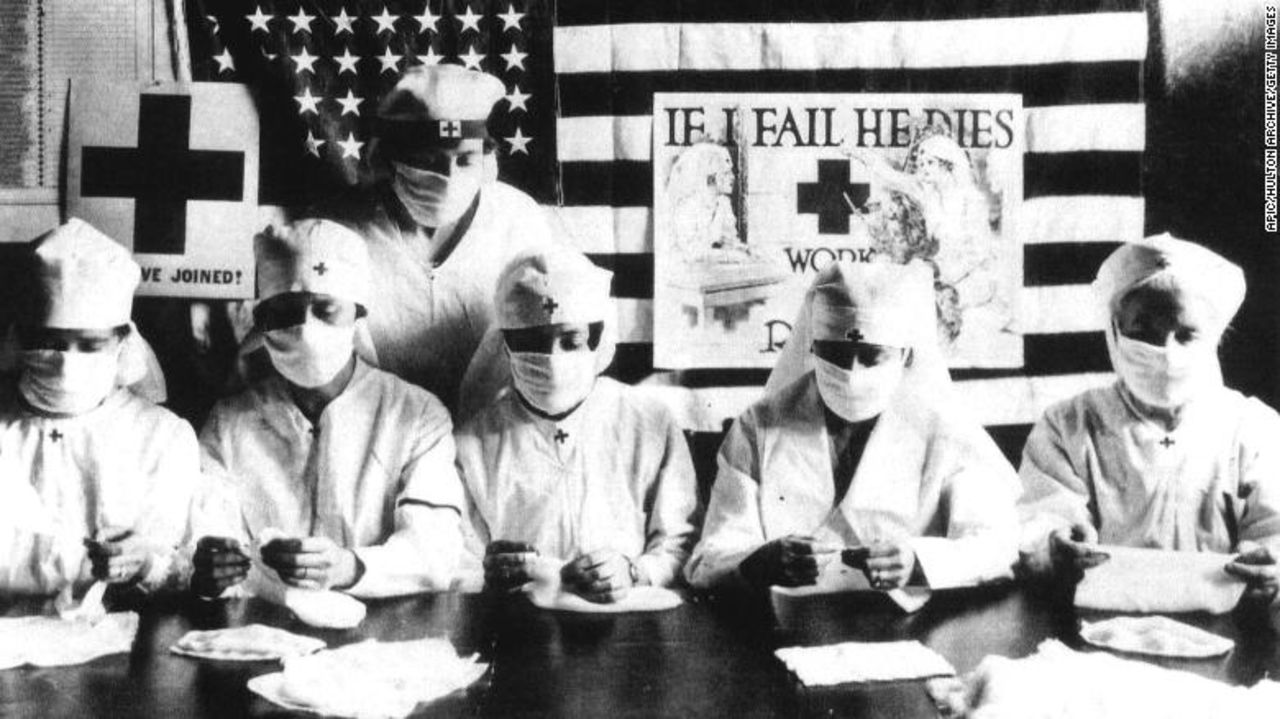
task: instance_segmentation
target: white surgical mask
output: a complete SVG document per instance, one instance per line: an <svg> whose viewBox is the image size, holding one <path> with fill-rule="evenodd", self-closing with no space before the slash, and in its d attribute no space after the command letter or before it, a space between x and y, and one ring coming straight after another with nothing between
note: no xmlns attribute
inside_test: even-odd
<svg viewBox="0 0 1280 719"><path fill-rule="evenodd" d="M597 354L593 351L581 350L550 354L534 352L509 352L511 371L515 387L528 402L547 415L556 416L571 410L584 400L593 388L596 377Z"/></svg>
<svg viewBox="0 0 1280 719"><path fill-rule="evenodd" d="M1212 386L1220 376L1217 366L1216 348L1213 342L1197 340L1187 344L1161 347L1127 337L1113 328L1115 348L1112 359L1117 373L1129 391L1140 401L1151 406L1166 409L1180 408L1205 389Z"/></svg>
<svg viewBox="0 0 1280 719"><path fill-rule="evenodd" d="M265 344L273 365L284 378L300 387L313 388L327 384L341 372L351 358L354 350L355 326L337 326L319 321L309 320L300 325L264 332Z"/></svg>
<svg viewBox="0 0 1280 719"><path fill-rule="evenodd" d="M395 173L392 185L394 192L416 222L423 226L435 228L457 219L466 212L481 187L475 173L463 172L449 176L400 163L392 162Z"/></svg>
<svg viewBox="0 0 1280 719"><path fill-rule="evenodd" d="M94 352L69 352L54 350L27 350L20 353L22 369L18 387L22 396L31 406L48 413L62 415L79 415L93 409L102 403L115 387L119 368L119 348L113 350Z"/></svg>
<svg viewBox="0 0 1280 719"><path fill-rule="evenodd" d="M825 404L831 411L849 422L859 422L878 416L886 409L902 378L903 363L890 361L871 367L859 367L855 370L846 369L815 355L815 371L819 393Z"/></svg>

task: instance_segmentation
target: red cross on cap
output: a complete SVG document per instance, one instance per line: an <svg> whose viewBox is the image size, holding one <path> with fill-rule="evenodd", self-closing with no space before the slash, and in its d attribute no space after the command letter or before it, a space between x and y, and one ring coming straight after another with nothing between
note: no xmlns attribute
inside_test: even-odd
<svg viewBox="0 0 1280 719"><path fill-rule="evenodd" d="M462 137L462 126L460 121L454 120L444 120L439 122L439 134L441 138L457 139Z"/></svg>

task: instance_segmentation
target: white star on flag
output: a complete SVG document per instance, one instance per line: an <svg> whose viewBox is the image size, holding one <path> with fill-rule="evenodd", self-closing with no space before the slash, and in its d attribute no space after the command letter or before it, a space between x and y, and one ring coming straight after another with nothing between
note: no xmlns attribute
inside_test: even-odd
<svg viewBox="0 0 1280 719"><path fill-rule="evenodd" d="M337 16L331 18L335 23L337 27L335 31L335 36L340 35L344 32L354 34L352 24L358 17L353 17L349 16L343 7Z"/></svg>
<svg viewBox="0 0 1280 719"><path fill-rule="evenodd" d="M299 102L299 114L301 115L310 112L314 114L319 114L317 107L318 102L324 98L313 96L308 86L304 91L302 95L295 96L295 101Z"/></svg>
<svg viewBox="0 0 1280 719"><path fill-rule="evenodd" d="M464 64L465 68L476 70L482 70L481 66L484 56L476 51L474 47L470 47L467 53L460 54L459 58Z"/></svg>
<svg viewBox="0 0 1280 719"><path fill-rule="evenodd" d="M315 137L311 130L309 129L307 134L306 143L306 151L315 157L320 158L320 147L324 145L327 141Z"/></svg>
<svg viewBox="0 0 1280 719"><path fill-rule="evenodd" d="M531 94L523 93L518 85L513 85L512 91L508 94L505 97L509 104L508 112L513 112L517 110L527 111L526 102L531 96Z"/></svg>
<svg viewBox="0 0 1280 719"><path fill-rule="evenodd" d="M339 69L338 74L340 75L345 72L350 72L359 75L355 64L362 58L351 53L349 48L345 48L342 56L334 56L334 60L338 63Z"/></svg>
<svg viewBox="0 0 1280 719"><path fill-rule="evenodd" d="M221 53L212 58L219 64L219 72L227 72L235 69L234 61L228 50L225 47Z"/></svg>
<svg viewBox="0 0 1280 719"><path fill-rule="evenodd" d="M518 32L522 29L520 25L525 13L516 12L513 5L508 4L508 12L496 15L503 21L504 27L504 32L513 28Z"/></svg>
<svg viewBox="0 0 1280 719"><path fill-rule="evenodd" d="M529 54L519 51L518 47L513 43L511 50L500 55L507 63L507 70L509 71L517 67L522 70L526 69L524 65L524 60Z"/></svg>
<svg viewBox="0 0 1280 719"><path fill-rule="evenodd" d="M300 73L304 71L314 73L314 62L320 58L317 56L311 55L304 46L300 53L291 57L296 65L295 72Z"/></svg>
<svg viewBox="0 0 1280 719"><path fill-rule="evenodd" d="M273 19L273 16L264 14L260 6L257 6L255 14L245 16L251 24L251 31L258 30L269 33L270 31L268 25L269 20Z"/></svg>
<svg viewBox="0 0 1280 719"><path fill-rule="evenodd" d="M455 16L462 24L460 32L464 32L469 28L477 32L480 32L478 25L483 16L475 14L471 7L467 6L464 16Z"/></svg>
<svg viewBox="0 0 1280 719"><path fill-rule="evenodd" d="M375 34L379 34L383 32L390 32L395 33L394 23L397 18L389 13L385 6L382 12L379 16L375 16L371 18L378 23L378 29Z"/></svg>
<svg viewBox="0 0 1280 719"><path fill-rule="evenodd" d="M334 98L343 108L339 116L343 116L349 113L360 117L360 112L358 108L359 104L363 101L363 98L354 95L352 90L348 89L346 98Z"/></svg>
<svg viewBox="0 0 1280 719"><path fill-rule="evenodd" d="M414 16L414 20L420 25L419 33L427 32L429 24L432 31L438 31L438 22L440 18L431 12L429 1L420 15Z"/></svg>
<svg viewBox="0 0 1280 719"><path fill-rule="evenodd" d="M425 54L417 56L418 58L424 65L431 66L438 65L442 59L440 55L436 54L433 48L429 45Z"/></svg>
<svg viewBox="0 0 1280 719"><path fill-rule="evenodd" d="M314 16L305 13L304 9L300 7L296 16L288 16L289 21L294 25L293 33L297 34L303 32L311 33L311 23L315 20Z"/></svg>
<svg viewBox="0 0 1280 719"><path fill-rule="evenodd" d="M356 140L353 133L349 132L346 141L338 140L337 143L342 149L344 159L349 158L354 158L358 160L360 157L360 150L365 143L360 141Z"/></svg>
<svg viewBox="0 0 1280 719"><path fill-rule="evenodd" d="M510 154L523 153L528 155L527 146L533 138L524 136L520 127L516 126L515 135L505 138L510 145Z"/></svg>
<svg viewBox="0 0 1280 719"><path fill-rule="evenodd" d="M393 54L389 45L385 50L383 55L376 57L382 66L379 74L387 72L398 72L397 66L401 59L402 55Z"/></svg>

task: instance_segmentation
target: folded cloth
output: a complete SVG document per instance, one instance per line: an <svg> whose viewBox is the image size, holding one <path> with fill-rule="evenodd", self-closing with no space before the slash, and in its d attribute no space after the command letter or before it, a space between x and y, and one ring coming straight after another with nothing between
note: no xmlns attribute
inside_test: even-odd
<svg viewBox="0 0 1280 719"><path fill-rule="evenodd" d="M1094 623L1082 622L1081 637L1089 643L1103 648L1126 652L1168 657L1193 658L1206 658L1223 654L1235 647L1232 640L1162 616L1127 616Z"/></svg>
<svg viewBox="0 0 1280 719"><path fill-rule="evenodd" d="M589 601L576 594L564 590L557 584L552 585L531 583L526 590L530 600L534 605L542 609L588 613L615 613L663 611L675 608L684 602L679 593L666 588L647 586L632 587L620 601L611 603L598 603Z"/></svg>
<svg viewBox="0 0 1280 719"><path fill-rule="evenodd" d="M955 675L955 669L944 657L915 640L885 642L855 642L809 647L790 647L776 650L775 654L805 686L824 686L854 682L862 683L891 681Z"/></svg>
<svg viewBox="0 0 1280 719"><path fill-rule="evenodd" d="M1076 591L1075 602L1078 607L1111 611L1154 613L1205 611L1217 614L1229 611L1238 603L1246 587L1241 580L1226 573L1223 568L1235 558L1230 555L1202 552L1181 552L1127 547L1103 546L1098 549L1111 557L1098 566L1087 570Z"/></svg>
<svg viewBox="0 0 1280 719"><path fill-rule="evenodd" d="M928 690L944 708L944 716L974 719L1130 719L1134 717L1157 717L1161 719L1192 719L1273 716L1280 703L1280 683L1264 680L1250 688L1234 687L1187 672L1160 667L1099 652L1077 652L1054 640L1046 640L1031 657L1015 660L999 656L987 656L972 673L962 679L931 682Z"/></svg>
<svg viewBox="0 0 1280 719"><path fill-rule="evenodd" d="M354 628L362 622L367 612L366 606L360 601L349 595L329 590L318 590L289 586L280 579L279 575L261 560L261 545L284 534L270 528L263 531L260 539L251 547L251 564L243 591L271 602L287 607L304 623L315 627L341 629Z"/></svg>
<svg viewBox="0 0 1280 719"><path fill-rule="evenodd" d="M279 660L289 657L310 654L326 647L326 643L322 640L259 624L252 624L247 626L205 631L190 631L169 648L173 653L192 657L228 661L250 661Z"/></svg>
<svg viewBox="0 0 1280 719"><path fill-rule="evenodd" d="M46 667L81 664L106 655L129 652L138 628L139 616L133 612L108 613L95 621L46 617L0 618L0 670L27 665Z"/></svg>
<svg viewBox="0 0 1280 719"><path fill-rule="evenodd" d="M409 715L418 704L435 700L472 684L484 674L489 666L477 662L478 655L460 658L448 639L430 638L412 641L383 643L372 640L310 655L285 658L283 671L252 678L248 684L249 689L270 701L288 709L332 716L365 719L401 718Z"/></svg>

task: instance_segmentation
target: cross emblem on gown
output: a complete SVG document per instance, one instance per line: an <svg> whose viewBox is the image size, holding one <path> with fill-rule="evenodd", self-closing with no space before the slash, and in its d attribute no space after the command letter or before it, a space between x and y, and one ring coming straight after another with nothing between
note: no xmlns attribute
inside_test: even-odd
<svg viewBox="0 0 1280 719"><path fill-rule="evenodd" d="M454 120L450 121L441 121L439 124L439 133L441 138L456 139L461 138L462 132L462 127L459 121Z"/></svg>
<svg viewBox="0 0 1280 719"><path fill-rule="evenodd" d="M316 273L322 276L327 272L327 267L324 262L320 262L320 263L314 266L313 269Z"/></svg>
<svg viewBox="0 0 1280 719"><path fill-rule="evenodd" d="M846 333L846 337L849 341L857 343L863 342L864 336L860 330L855 328Z"/></svg>
<svg viewBox="0 0 1280 719"><path fill-rule="evenodd" d="M797 184L797 214L816 214L818 218L818 233L823 234L848 234L850 227L850 215L859 209L863 209L870 194L870 185L862 183L850 183L850 166L848 160L818 160L818 182L801 182Z"/></svg>
<svg viewBox="0 0 1280 719"><path fill-rule="evenodd" d="M140 99L137 148L88 146L81 150L81 196L127 198L134 200L134 230L132 249L135 253L180 255L185 251L187 203L192 200L240 201L243 197L244 152L190 149L191 97L184 95L142 95Z"/></svg>
<svg viewBox="0 0 1280 719"><path fill-rule="evenodd" d="M57 442L61 440L64 435L56 428L51 431L49 437L53 442Z"/></svg>
<svg viewBox="0 0 1280 719"><path fill-rule="evenodd" d="M1157 443L1167 449L1172 446L1177 442L1170 437L1167 436Z"/></svg>
<svg viewBox="0 0 1280 719"><path fill-rule="evenodd" d="M561 429L557 429L554 438L558 443L563 444L569 435Z"/></svg>
<svg viewBox="0 0 1280 719"><path fill-rule="evenodd" d="M552 315L559 306L552 298L547 298L544 302L542 306L548 315Z"/></svg>

